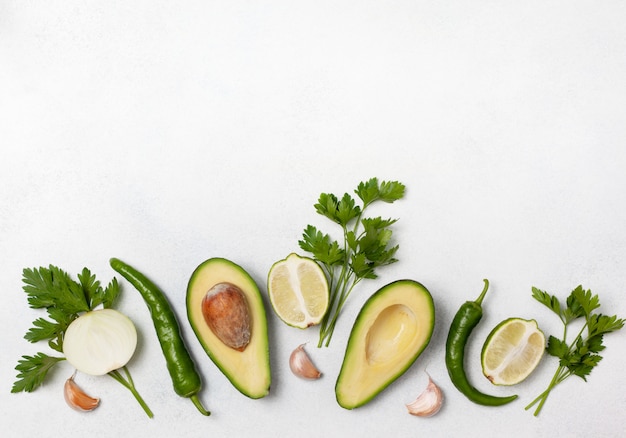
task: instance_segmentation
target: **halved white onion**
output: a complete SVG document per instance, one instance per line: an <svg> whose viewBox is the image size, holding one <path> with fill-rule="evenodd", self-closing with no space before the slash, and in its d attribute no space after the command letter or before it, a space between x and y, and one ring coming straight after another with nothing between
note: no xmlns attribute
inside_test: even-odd
<svg viewBox="0 0 626 438"><path fill-rule="evenodd" d="M63 342L63 352L66 358L77 370L90 375L102 375L125 366L133 355L137 344L137 333L134 324L127 316L113 309L99 309L84 314L72 322L66 330Z"/></svg>

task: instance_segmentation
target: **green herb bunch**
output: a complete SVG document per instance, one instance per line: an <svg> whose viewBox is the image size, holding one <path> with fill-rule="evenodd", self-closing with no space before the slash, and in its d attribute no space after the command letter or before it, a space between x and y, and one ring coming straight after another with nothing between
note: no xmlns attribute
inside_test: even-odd
<svg viewBox="0 0 626 438"><path fill-rule="evenodd" d="M84 268L78 276L78 281L73 280L66 272L50 264L49 268L23 269L23 289L27 296L29 307L36 309L45 309L49 318L38 317L24 337L31 343L46 341L51 349L62 354L64 336L70 324L80 316L98 308L111 308L120 293L119 285L115 277L104 288L88 268ZM17 379L13 385L11 393L31 392L41 386L49 372L58 363L66 359L64 356L52 355L40 352L32 356L23 355L15 368L18 372ZM136 389L131 375L126 365L111 371L107 374L129 390L149 417L153 417L152 412Z"/></svg>
<svg viewBox="0 0 626 438"><path fill-rule="evenodd" d="M312 225L308 225L303 232L303 239L299 241L300 248L312 254L314 259L324 268L330 288L330 301L329 308L320 325L320 333L318 347L329 346L337 320L342 308L353 289L362 279L377 279L377 268L396 262L395 256L399 246L390 246L392 234L391 227L398 219L371 218L363 216L366 209L375 202L393 203L404 196L405 186L397 181L380 181L376 178L372 178L365 182L361 182L354 192L361 201L360 205L348 192L340 198L333 194L322 193L314 207L317 213L329 219L341 227L343 234L341 243L322 232Z"/></svg>
<svg viewBox="0 0 626 438"><path fill-rule="evenodd" d="M64 271L51 265L47 268L32 269L28 268L23 270L23 289L27 296L29 307L36 309L46 309L49 319L41 317L36 319L24 337L28 342L35 343L41 341L47 341L51 349L59 353L63 353L63 336L70 323L76 319L80 314L92 310L101 305L105 308L110 308L119 294L119 286L115 278L104 288L87 267L78 276L78 282L74 280ZM42 384L50 370L66 357L53 356L40 352L33 356L23 355L16 368L18 380L14 384L11 392L32 392Z"/></svg>
<svg viewBox="0 0 626 438"><path fill-rule="evenodd" d="M534 287L532 289L532 296L551 310L560 318L564 327L562 339L553 336L549 337L546 351L550 355L559 358L559 366L546 390L526 406L526 411L538 403L534 413L535 417L539 414L549 395L554 388L572 375L578 376L586 381L589 374L598 365L602 358L599 353L605 349L603 343L604 335L621 329L624 324L624 319L618 319L616 315L610 316L593 312L600 307L599 295L593 295L590 290L584 290L580 285L571 292L566 301L566 307L563 307L558 298ZM568 330L573 322L582 319L584 323L572 341L568 341Z"/></svg>

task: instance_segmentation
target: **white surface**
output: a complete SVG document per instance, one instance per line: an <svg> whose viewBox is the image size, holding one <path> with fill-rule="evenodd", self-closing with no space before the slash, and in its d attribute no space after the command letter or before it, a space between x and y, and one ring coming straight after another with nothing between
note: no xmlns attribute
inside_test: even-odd
<svg viewBox="0 0 626 438"><path fill-rule="evenodd" d="M626 130L626 7L622 1L426 2L422 1L366 2L60 1L28 2L0 1L0 241L2 306L0 419L6 436L320 436L492 436L495 431L511 436L616 436L624 431L626 395L624 332L607 336L605 358L586 382L572 377L552 394L539 419L522 408L546 387L557 362L547 355L531 378L514 388L494 388L480 375L479 350L486 335L497 322L509 316L534 317L547 333L560 334L559 320L531 298L531 285L564 297L579 283L600 295L604 312L625 317L626 251L625 158ZM265 277L272 263L298 248L297 241L308 222L334 233L332 225L312 209L320 192L344 193L372 176L403 181L408 188L405 200L377 210L380 215L400 218L394 234L400 246L398 263L381 271L379 280L361 283L346 307L330 349L315 349L317 330L301 331L287 327L269 311L273 383L270 396L252 401L235 391L204 354L185 318L184 293L191 271L206 258L220 255L243 265L265 291ZM85 416L70 410L62 400L62 383L73 371L64 363L36 393L9 394L19 356L48 350L46 345L32 345L21 338L40 313L28 308L21 284L21 269L56 264L74 275L85 265L107 283L113 275L108 258L117 256L139 267L168 293L206 384L200 397L214 415L202 418L190 402L174 395L144 302L126 282L118 308L134 319L141 334L140 346L130 366L137 385L156 417L149 421L127 391L110 379L81 376L78 383L103 400L101 408ZM381 285L404 276L419 280L431 290L437 306L437 322L431 344L412 368L370 404L355 411L343 411L335 402L333 389L351 324L362 302ZM469 402L453 388L444 368L444 346L447 329L460 303L476 297L486 276L492 282L483 320L472 338L467 365L477 387L494 394L519 393L520 400L501 408L482 407ZM409 417L404 406L426 386L426 369L445 391L446 404L435 418ZM293 348L305 341L324 377L318 382L300 381L290 374L286 359Z"/></svg>

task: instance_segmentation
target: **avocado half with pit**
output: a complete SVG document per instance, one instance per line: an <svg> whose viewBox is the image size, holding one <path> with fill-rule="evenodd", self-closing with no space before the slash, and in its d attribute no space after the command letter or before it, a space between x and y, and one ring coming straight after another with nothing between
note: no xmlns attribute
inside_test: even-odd
<svg viewBox="0 0 626 438"><path fill-rule="evenodd" d="M195 334L209 357L234 386L240 392L254 400L268 395L271 382L267 320L265 306L257 284L242 267L224 258L211 258L199 265L192 274L188 284L186 301L188 318Z"/></svg>
<svg viewBox="0 0 626 438"><path fill-rule="evenodd" d="M336 398L339 405L346 409L354 409L367 403L405 372L415 361L430 342L435 322L435 314L432 296L422 284L412 280L399 280L382 287L368 299L359 312L349 337L342 366L335 386Z"/></svg>

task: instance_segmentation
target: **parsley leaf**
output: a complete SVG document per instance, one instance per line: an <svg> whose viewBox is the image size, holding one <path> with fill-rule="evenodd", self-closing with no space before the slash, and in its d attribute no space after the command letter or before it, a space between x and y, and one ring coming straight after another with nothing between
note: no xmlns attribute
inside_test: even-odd
<svg viewBox="0 0 626 438"><path fill-rule="evenodd" d="M589 317L595 309L599 308L599 299L597 295L592 295L590 290L585 290L581 287L583 286L579 286L572 291L572 295L573 299L577 302L584 316Z"/></svg>
<svg viewBox="0 0 626 438"><path fill-rule="evenodd" d="M375 201L379 196L380 191L377 178L372 178L365 182L359 183L355 192L362 201L364 205L368 205Z"/></svg>
<svg viewBox="0 0 626 438"><path fill-rule="evenodd" d="M567 344L563 341L553 336L549 336L547 347L547 353L560 359L564 358L568 354L569 348Z"/></svg>
<svg viewBox="0 0 626 438"><path fill-rule="evenodd" d="M352 257L351 261L349 265L354 274L358 278L364 278L373 279L377 278L372 265L367 259L366 255L363 253L354 253Z"/></svg>
<svg viewBox="0 0 626 438"><path fill-rule="evenodd" d="M587 350L593 353L598 353L604 350L605 346L603 344L603 335L595 335L591 337L590 337L587 342Z"/></svg>
<svg viewBox="0 0 626 438"><path fill-rule="evenodd" d="M604 335L621 329L625 321L614 316L609 316L593 312L600 307L599 297L584 289L579 285L571 292L566 301L567 307L562 308L558 298L534 287L532 289L532 296L559 316L564 326L564 332L562 340L554 336L549 336L546 352L552 356L559 358L559 365L547 389L530 403L526 408L527 410L536 404L538 405L534 413L535 417L539 414L551 391L570 376L575 375L587 382L587 377L603 358L598 354L606 348L603 344ZM568 342L568 335L567 330L571 322L584 317L585 323L572 342Z"/></svg>
<svg viewBox="0 0 626 438"><path fill-rule="evenodd" d="M48 373L57 362L64 360L64 358L50 356L43 353L38 353L34 356L22 356L22 359L18 361L18 364L15 369L19 372L17 376L18 380L13 385L11 392L15 393L23 391L27 392L31 392L38 388L44 381Z"/></svg>
<svg viewBox="0 0 626 438"><path fill-rule="evenodd" d="M339 265L344 263L345 253L339 246L338 242L331 239L331 238L328 234L324 234L315 227L311 225L308 225L303 234L303 239L299 241L299 246L305 251L312 253L315 259L325 265L327 269L332 269L333 266Z"/></svg>
<svg viewBox="0 0 626 438"><path fill-rule="evenodd" d="M546 292L539 289L535 287L532 287L532 296L538 301L547 307L560 317L562 318L563 314L561 310L561 306L559 300L556 296L551 295Z"/></svg>
<svg viewBox="0 0 626 438"><path fill-rule="evenodd" d="M391 203L400 199L404 196L405 191L405 187L403 184L396 181L382 181L380 185L377 178L372 178L365 182L361 182L358 186L355 192L366 206L378 200Z"/></svg>
<svg viewBox="0 0 626 438"><path fill-rule="evenodd" d="M28 294L28 302L31 308L44 308L54 305L53 290L53 279L50 270L46 268L41 268L38 270L27 268L23 270L23 290Z"/></svg>
<svg viewBox="0 0 626 438"><path fill-rule="evenodd" d="M379 216L374 218L363 218L362 221L363 226L366 228L372 227L376 229L384 229L389 227L398 221L395 219L383 219Z"/></svg>
<svg viewBox="0 0 626 438"><path fill-rule="evenodd" d="M42 318L39 318L32 322L33 327L29 329L24 338L30 342L35 343L43 340L47 340L55 338L59 335L59 324Z"/></svg>
<svg viewBox="0 0 626 438"><path fill-rule="evenodd" d="M69 314L82 312L90 310L87 299L80 284L72 280L67 273L57 267L51 266L49 268L29 269L24 269L23 272L24 291L28 294L28 299L29 305L33 308L46 308L54 306L61 309Z"/></svg>
<svg viewBox="0 0 626 438"><path fill-rule="evenodd" d="M405 186L401 184L396 181L389 181L391 182L382 181L380 187L380 199L385 202L390 203L400 199L404 196Z"/></svg>
<svg viewBox="0 0 626 438"><path fill-rule="evenodd" d="M90 270L85 267L79 275L78 273L78 278L82 289L83 295L87 303L93 304L94 299L95 301L99 290L101 290L100 283L101 282L97 281L95 275L91 274Z"/></svg>
<svg viewBox="0 0 626 438"><path fill-rule="evenodd" d="M315 206L317 213L322 215L326 217L335 222L340 223L339 219L337 218L337 214L338 206L339 202L336 196L332 194L322 193L319 198L318 202Z"/></svg>
<svg viewBox="0 0 626 438"><path fill-rule="evenodd" d="M589 317L588 322L588 326L589 336L592 337L602 336L603 334L612 332L618 330L622 328L624 324L624 320L620 319L617 319L616 315L610 316L605 315L601 314L594 314Z"/></svg>
<svg viewBox="0 0 626 438"><path fill-rule="evenodd" d="M102 304L104 308L111 308L113 304L117 299L120 293L119 285L115 276L109 283L102 293Z"/></svg>
<svg viewBox="0 0 626 438"><path fill-rule="evenodd" d="M351 221L359 216L361 212L360 206L356 206L356 201L346 192L337 206L337 212L336 214L339 224L343 225L347 225Z"/></svg>

